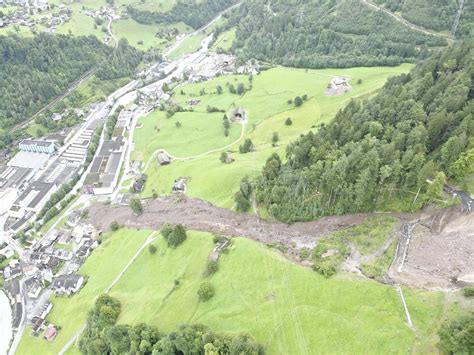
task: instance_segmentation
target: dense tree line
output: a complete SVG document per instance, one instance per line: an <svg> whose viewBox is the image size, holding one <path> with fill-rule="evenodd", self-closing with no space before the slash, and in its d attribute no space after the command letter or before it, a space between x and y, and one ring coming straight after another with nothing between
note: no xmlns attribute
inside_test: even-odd
<svg viewBox="0 0 474 355"><path fill-rule="evenodd" d="M375 2L385 7L392 12L400 12L403 18L414 24L436 31L451 31L453 25L459 8L459 1L451 0L377 0ZM474 16L474 6L470 5L466 0L457 33L457 38L468 37L472 35Z"/></svg>
<svg viewBox="0 0 474 355"><path fill-rule="evenodd" d="M470 314L462 315L456 318L450 320L446 320L442 325L438 333L440 338L440 344L443 350L450 354L474 354L474 314Z"/></svg>
<svg viewBox="0 0 474 355"><path fill-rule="evenodd" d="M257 200L268 208L271 214L284 221L310 220L324 215L371 211L381 206L394 194L401 191L412 200L418 190L422 196L426 189L426 178L438 176L438 172L450 176L463 176L463 169L470 169L471 152L474 133L474 68L472 60L474 56L474 40L455 45L418 65L409 73L390 79L379 94L368 102L352 101L340 111L329 125L321 127L317 133L309 132L287 148L287 162L283 164L279 156L275 154L268 159L261 175L256 182L255 187ZM405 209L410 206L411 202L398 206Z"/></svg>
<svg viewBox="0 0 474 355"><path fill-rule="evenodd" d="M191 354L256 355L262 352L259 346L250 336L243 334L233 336L215 333L202 325L180 325L176 331L166 335L159 332L157 328L143 323L133 326L122 324L116 324L121 308L120 302L116 299L104 294L98 298L93 309L88 313L87 325L79 342L79 348L81 353L89 355L102 354L164 354L168 355Z"/></svg>
<svg viewBox="0 0 474 355"><path fill-rule="evenodd" d="M98 68L97 76L102 79L113 79L131 75L141 60L141 54L122 40L116 51L102 43L94 36L80 37L41 34L31 38L23 38L15 35L9 36L0 36L0 98L0 128L7 128L28 118L52 99L65 91L78 78L92 68ZM1 136L2 140L11 141L9 136Z"/></svg>
<svg viewBox="0 0 474 355"><path fill-rule="evenodd" d="M155 23L160 24L170 24L179 22L183 22L195 29L197 29L210 22L216 15L237 2L237 0L206 0L202 1L190 0L179 0L170 11L165 13L140 10L132 6L128 6L128 14L136 21L143 24L151 24Z"/></svg>
<svg viewBox="0 0 474 355"><path fill-rule="evenodd" d="M296 67L314 68L367 66L386 65L390 66L427 57L432 46L443 46L447 44L445 39L429 35L410 29L383 12L375 10L356 0L344 0L336 5L334 0L324 0L317 3L301 0L275 0L268 4L260 0L250 0L243 3L229 18L229 26L237 26L236 37L232 49L242 60L255 59Z"/></svg>

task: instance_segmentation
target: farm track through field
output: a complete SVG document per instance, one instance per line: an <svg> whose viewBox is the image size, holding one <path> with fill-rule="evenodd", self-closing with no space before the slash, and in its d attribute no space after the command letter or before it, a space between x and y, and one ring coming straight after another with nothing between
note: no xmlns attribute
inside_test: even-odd
<svg viewBox="0 0 474 355"><path fill-rule="evenodd" d="M223 151L238 143L243 139L245 132L245 124L241 124L241 133L238 139L231 143L223 147L210 150L206 152L199 154L191 156L183 157L177 157L170 154L169 152L162 148L158 149L153 152L151 156L148 160L143 170L141 171L145 172L147 171L156 154L159 152L163 152L167 154L172 160L183 161L187 161L192 160L203 157L216 152Z"/></svg>

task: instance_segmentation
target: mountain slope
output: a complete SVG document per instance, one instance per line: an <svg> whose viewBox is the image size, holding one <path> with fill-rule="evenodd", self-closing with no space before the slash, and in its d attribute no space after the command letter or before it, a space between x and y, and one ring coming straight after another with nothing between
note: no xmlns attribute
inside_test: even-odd
<svg viewBox="0 0 474 355"><path fill-rule="evenodd" d="M426 178L433 176L439 171L449 175L461 154L473 147L474 123L474 63L474 40L454 45L454 46L415 67L410 74L392 78L375 98L367 102L353 101L337 114L333 122L316 133L310 132L287 149L287 163L283 164L278 156L270 157L256 185L256 194L259 202L265 205L275 217L288 222L311 219L324 215L368 211L384 206L390 197L401 192L411 200L419 189L421 193L426 191ZM409 203L398 207L403 210L413 208Z"/></svg>
<svg viewBox="0 0 474 355"><path fill-rule="evenodd" d="M277 0L267 3L261 0L250 0L243 3L229 19L229 26L237 26L236 37L232 50L245 60L253 58L288 66L318 68L387 65L396 65L402 62L413 62L428 55L430 47L447 45L444 38L434 36L409 28L386 13L379 11L357 0L344 0L340 1L328 0Z"/></svg>

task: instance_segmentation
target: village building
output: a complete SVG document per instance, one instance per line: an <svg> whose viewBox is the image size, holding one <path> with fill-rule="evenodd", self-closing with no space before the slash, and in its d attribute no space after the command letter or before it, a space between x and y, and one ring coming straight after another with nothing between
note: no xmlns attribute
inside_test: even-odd
<svg viewBox="0 0 474 355"><path fill-rule="evenodd" d="M172 189L173 193L185 193L187 188L186 179L184 178L180 178L175 180Z"/></svg>
<svg viewBox="0 0 474 355"><path fill-rule="evenodd" d="M236 108L232 111L231 120L231 121L236 122L241 122L245 121L246 117L246 113L244 109L239 107L240 108Z"/></svg>
<svg viewBox="0 0 474 355"><path fill-rule="evenodd" d="M44 338L49 342L53 342L57 335L57 330L55 326L50 324L46 330L44 336Z"/></svg>
<svg viewBox="0 0 474 355"><path fill-rule="evenodd" d="M159 165L167 165L171 163L171 160L168 154L163 151L162 151L157 154L157 160Z"/></svg>
<svg viewBox="0 0 474 355"><path fill-rule="evenodd" d="M67 275L61 275L56 278L53 283L53 289L57 295L70 295L78 292L83 285L85 280L83 276L76 274L71 274Z"/></svg>

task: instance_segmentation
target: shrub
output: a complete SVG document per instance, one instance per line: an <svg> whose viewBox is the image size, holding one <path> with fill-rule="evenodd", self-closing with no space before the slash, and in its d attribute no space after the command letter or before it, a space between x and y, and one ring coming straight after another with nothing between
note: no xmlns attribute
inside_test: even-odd
<svg viewBox="0 0 474 355"><path fill-rule="evenodd" d="M148 251L152 254L154 254L158 251L157 250L156 246L152 245L150 245L148 249L150 250Z"/></svg>
<svg viewBox="0 0 474 355"><path fill-rule="evenodd" d="M219 267L218 261L208 261L207 265L206 266L206 275L208 276L212 275L218 271Z"/></svg>
<svg viewBox="0 0 474 355"><path fill-rule="evenodd" d="M110 230L114 232L118 230L119 228L120 230L120 226L118 222L117 221L113 221L110 225Z"/></svg>
<svg viewBox="0 0 474 355"><path fill-rule="evenodd" d="M469 316L461 316L455 319L445 321L441 327L438 333L439 334L441 347L447 352L451 354L474 354L474 315Z"/></svg>
<svg viewBox="0 0 474 355"><path fill-rule="evenodd" d="M474 297L474 287L467 287L463 289L463 295L466 297Z"/></svg>
<svg viewBox="0 0 474 355"><path fill-rule="evenodd" d="M285 125L289 126L292 125L292 121L290 117L288 117L285 121Z"/></svg>
<svg viewBox="0 0 474 355"><path fill-rule="evenodd" d="M215 292L213 285L209 282L202 282L197 292L200 300L200 301L205 302L209 300L214 296Z"/></svg>

